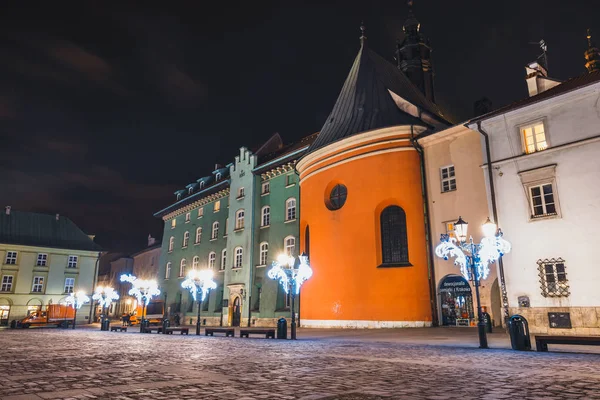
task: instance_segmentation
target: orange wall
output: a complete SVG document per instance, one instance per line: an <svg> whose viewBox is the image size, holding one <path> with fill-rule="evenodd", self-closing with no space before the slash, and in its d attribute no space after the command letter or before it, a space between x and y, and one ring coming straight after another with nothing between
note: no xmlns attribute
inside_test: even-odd
<svg viewBox="0 0 600 400"><path fill-rule="evenodd" d="M383 321L431 321L430 297L429 293L424 221L419 158L418 152L411 150L379 154L340 164L310 176L301 183L301 248L305 249L305 228L310 225L310 262L314 272L312 278L302 286L301 315L304 320L360 320ZM387 205L398 205L406 211L410 267L377 268L381 261L379 214ZM325 199L334 183L342 183L349 189L346 204L340 210L330 211L325 205Z"/></svg>

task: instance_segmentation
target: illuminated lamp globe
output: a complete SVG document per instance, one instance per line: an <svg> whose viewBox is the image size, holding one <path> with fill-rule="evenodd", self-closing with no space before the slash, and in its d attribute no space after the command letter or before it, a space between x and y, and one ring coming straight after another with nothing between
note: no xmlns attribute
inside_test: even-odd
<svg viewBox="0 0 600 400"><path fill-rule="evenodd" d="M495 236L497 231L497 225L491 221L489 217L488 217L486 221L482 226L482 229L485 236L489 238Z"/></svg>
<svg viewBox="0 0 600 400"><path fill-rule="evenodd" d="M465 242L467 237L468 228L468 224L467 222L463 220L461 216L460 215L458 221L456 221L454 225L455 233L460 242Z"/></svg>

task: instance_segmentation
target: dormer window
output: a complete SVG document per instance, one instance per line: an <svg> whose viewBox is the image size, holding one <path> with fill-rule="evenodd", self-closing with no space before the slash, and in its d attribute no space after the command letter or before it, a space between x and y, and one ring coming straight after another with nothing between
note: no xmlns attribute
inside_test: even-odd
<svg viewBox="0 0 600 400"><path fill-rule="evenodd" d="M179 191L176 195L177 200L180 200L182 196L180 192Z"/></svg>
<svg viewBox="0 0 600 400"><path fill-rule="evenodd" d="M193 187L189 187L188 190L188 194L192 194L193 192Z"/></svg>
<svg viewBox="0 0 600 400"><path fill-rule="evenodd" d="M219 173L216 173L215 178L216 181L219 181L220 180L222 175L221 175L220 171Z"/></svg>
<svg viewBox="0 0 600 400"><path fill-rule="evenodd" d="M547 149L548 146L545 129L543 121L541 121L530 125L521 127L520 129L524 150L526 154L529 154Z"/></svg>
<svg viewBox="0 0 600 400"><path fill-rule="evenodd" d="M205 185L205 182L204 181L200 181L199 184L199 189L203 189Z"/></svg>

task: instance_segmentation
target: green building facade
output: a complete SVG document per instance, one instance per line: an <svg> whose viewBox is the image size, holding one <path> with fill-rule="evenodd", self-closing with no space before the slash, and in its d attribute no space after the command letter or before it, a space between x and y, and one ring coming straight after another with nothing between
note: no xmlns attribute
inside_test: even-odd
<svg viewBox="0 0 600 400"><path fill-rule="evenodd" d="M298 177L294 169L296 162L305 152L316 135L312 135L293 145L284 146L277 134L254 153L243 146L232 163L224 167L217 165L210 175L201 178L175 193L176 198L173 204L154 214L164 220L163 242L158 276L163 298L166 302L166 313L171 317L178 313L185 324L196 324L197 305L187 290L180 286L191 268L212 268L217 287L202 304L201 321L204 326L274 326L280 317L291 318L289 299L277 281L268 278L267 271L280 253L299 255L299 190Z"/></svg>

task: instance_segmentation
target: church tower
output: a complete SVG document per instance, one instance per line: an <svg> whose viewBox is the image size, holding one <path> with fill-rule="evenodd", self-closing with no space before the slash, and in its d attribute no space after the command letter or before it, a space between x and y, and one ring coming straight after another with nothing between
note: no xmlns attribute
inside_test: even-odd
<svg viewBox="0 0 600 400"><path fill-rule="evenodd" d="M600 50L594 46L592 42L590 29L587 30L588 49L585 51L584 56L586 60L585 66L589 73L591 73L600 70Z"/></svg>
<svg viewBox="0 0 600 400"><path fill-rule="evenodd" d="M405 34L404 41L398 43L395 57L398 67L425 96L430 102L435 102L434 93L434 75L431 60L431 48L429 40L423 36L420 30L420 24L414 15L412 8L413 6L413 0L408 0L408 16L403 26L403 30Z"/></svg>

